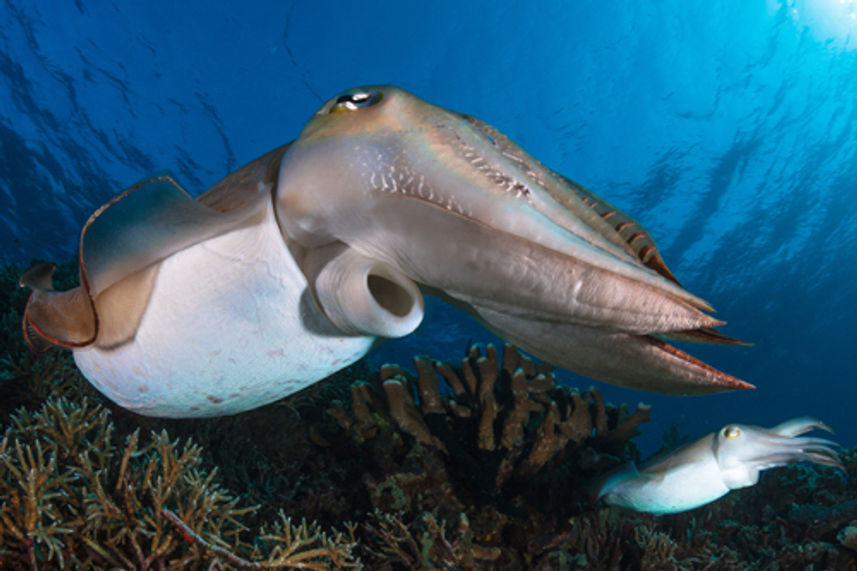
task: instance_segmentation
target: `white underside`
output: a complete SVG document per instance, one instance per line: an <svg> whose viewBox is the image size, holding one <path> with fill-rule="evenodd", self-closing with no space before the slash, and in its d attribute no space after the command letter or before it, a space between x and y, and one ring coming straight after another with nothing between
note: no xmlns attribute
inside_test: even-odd
<svg viewBox="0 0 857 571"><path fill-rule="evenodd" d="M730 491L724 483L716 461L712 455L708 458L701 458L694 462L676 466L658 477L644 474L617 484L604 494L607 503L626 507L639 511L661 514L685 511L707 504L721 497Z"/></svg>
<svg viewBox="0 0 857 571"><path fill-rule="evenodd" d="M114 349L89 348L75 351L75 361L83 373L100 391L120 405L143 415L167 417L201 417L231 414L258 407L295 392L353 363L371 349L374 337L338 335L308 295L306 279L292 259L270 208L263 223L235 230L177 253L162 261L150 299L134 339Z"/></svg>

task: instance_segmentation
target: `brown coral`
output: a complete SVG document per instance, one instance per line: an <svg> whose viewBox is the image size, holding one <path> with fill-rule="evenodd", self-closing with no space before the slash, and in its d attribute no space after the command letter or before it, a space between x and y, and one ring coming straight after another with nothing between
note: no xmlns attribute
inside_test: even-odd
<svg viewBox="0 0 857 571"><path fill-rule="evenodd" d="M36 413L18 411L0 443L0 566L39 568L160 568L227 561L252 561L254 566L280 566L292 561L306 563L305 567L320 569L352 565L352 542L339 534L328 537L314 527L292 527L287 518L261 541L250 545L241 537L246 529L240 519L257 508L238 506L238 500L216 482L216 471L206 472L200 468L202 448L192 443L171 440L166 432L154 433L142 445L138 430L129 435L122 446L118 445L108 411L85 400L80 404L53 398Z"/></svg>
<svg viewBox="0 0 857 571"><path fill-rule="evenodd" d="M472 569L498 559L501 553L499 548L485 547L474 543L472 530L466 513L459 513L454 526L447 527L446 522L438 520L433 514L425 512L410 521L405 521L403 513L390 513L375 509L361 525L369 540L368 557L373 565L400 565L408 569Z"/></svg>
<svg viewBox="0 0 857 571"><path fill-rule="evenodd" d="M579 446L588 441L599 444L606 450L619 450L634 435L639 424L649 419L649 407L641 404L632 415L626 407L615 409L605 404L597 389L590 389L585 395L558 385L549 367L534 363L510 345L505 346L501 358L495 346L488 344L484 349L474 344L458 367L423 356L414 357L416 377L396 366L388 365L382 368L379 379L383 388L383 396L367 382L352 384L351 416L342 402L334 402L330 412L358 443L365 442L385 426L393 426L419 444L440 450L453 465L460 455L483 456L495 453L497 470L493 479L493 493L498 493L509 478L523 479L535 474L569 444Z"/></svg>
<svg viewBox="0 0 857 571"><path fill-rule="evenodd" d="M394 365L382 366L377 378L352 383L351 402L334 401L328 411L364 454L366 472L361 476L373 508L407 522L426 512L451 525L465 512L474 530L473 550L500 546L511 536L550 527L585 505L593 477L621 461L612 454L621 454L637 426L648 419L649 408L642 404L634 414L604 403L596 388L583 393L558 385L548 365L534 362L508 344L501 353L492 345L471 346L459 366L419 356L414 359L415 374ZM504 557L522 563L508 552Z"/></svg>

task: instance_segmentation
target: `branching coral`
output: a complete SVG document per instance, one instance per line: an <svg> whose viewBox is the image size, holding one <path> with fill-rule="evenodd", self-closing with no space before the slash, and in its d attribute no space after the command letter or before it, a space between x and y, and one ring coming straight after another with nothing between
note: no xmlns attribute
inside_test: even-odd
<svg viewBox="0 0 857 571"><path fill-rule="evenodd" d="M658 531L649 526L639 525L634 528L634 539L637 544L643 551L641 559L641 568L655 570L653 569L663 568L674 569L676 561L675 558L676 544L670 536L664 532Z"/></svg>
<svg viewBox="0 0 857 571"><path fill-rule="evenodd" d="M399 519L417 518L425 512L452 526L463 511L470 520L475 540L471 548L477 550L501 545L506 535L529 534L551 527L565 515L580 510L588 498L588 487L595 476L618 463L638 425L648 420L649 408L641 404L633 414L625 407L608 406L595 388L582 394L558 384L548 365L535 363L508 344L500 354L494 346L473 345L459 366L419 356L414 359L415 375L395 365L382 366L377 378L352 383L350 402L333 401L329 412L357 445L362 452L366 472L361 476L373 507L385 514L397 513Z"/></svg>
<svg viewBox="0 0 857 571"><path fill-rule="evenodd" d="M376 508L362 525L371 546L368 550L370 559L376 564L388 566L397 564L409 569L472 569L478 564L496 560L500 555L500 549L480 546L473 542L473 535L468 518L463 512L459 514L453 529L447 529L446 523L438 520L432 513L424 512L411 522L405 524L403 512L394 513L382 512Z"/></svg>
<svg viewBox="0 0 857 571"><path fill-rule="evenodd" d="M229 564L239 568L262 569L278 568L305 569L317 571L358 567L351 559L350 547L353 547L354 525L347 524L351 539L349 549L342 549L341 545L344 541L342 533L328 537L317 524L308 524L305 520L299 525L294 525L289 517L282 513L270 533L264 533L257 539L253 554L259 556L260 546L270 553L266 561L252 561L242 557L224 547L214 544L197 533L178 516L167 508L162 508L161 514L179 530L188 542L200 544Z"/></svg>
<svg viewBox="0 0 857 571"><path fill-rule="evenodd" d="M238 501L216 482L216 471L206 472L200 468L201 448L193 443L171 440L166 432L154 434L142 445L138 430L128 435L123 446L117 445L109 412L84 400L80 405L63 399L52 399L37 413L17 412L0 445L0 565L12 566L76 568L111 567L146 569L224 562L224 554L262 566L273 567L292 564L317 569L353 565L351 540L338 533L328 537L312 526L294 526L286 519L252 546L241 539L245 528L239 518L257 508L238 508Z"/></svg>
<svg viewBox="0 0 857 571"><path fill-rule="evenodd" d="M344 403L335 400L330 412L359 444L371 439L381 431L393 427L420 445L441 451L453 471L457 462L494 466L492 491L498 494L509 479L525 479L535 474L569 444L579 446L587 442L604 451L621 452L625 444L636 432L637 426L649 419L649 407L641 404L632 415L625 406L616 409L604 403L599 391L593 388L585 394L558 385L548 366L534 363L508 344L501 358L493 344L483 348L474 344L458 367L422 356L414 358L416 377L391 364L382 368L379 377L381 392L365 381L353 384L349 413Z"/></svg>

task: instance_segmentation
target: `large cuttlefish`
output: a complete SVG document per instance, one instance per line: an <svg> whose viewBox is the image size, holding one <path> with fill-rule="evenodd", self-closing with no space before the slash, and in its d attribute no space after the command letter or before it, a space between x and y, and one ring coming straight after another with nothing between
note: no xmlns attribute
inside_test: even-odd
<svg viewBox="0 0 857 571"><path fill-rule="evenodd" d="M674 394L697 394L752 387L666 344L669 339L721 343L734 342L713 329L723 323L706 314L712 307L682 288L665 265L650 235L633 219L590 192L542 165L499 131L472 117L439 108L393 86L351 88L323 105L295 140L244 166L195 199L167 174L131 186L92 215L82 230L79 247L80 287L63 292L51 289L53 265L37 265L20 280L33 291L25 313L24 332L36 349L55 345L72 348L77 366L98 389L122 406L145 415L179 417L233 414L268 403L317 381L364 356L379 339L405 336L423 320L423 293L434 294L477 317L488 328L539 357L587 376L634 388Z"/></svg>
<svg viewBox="0 0 857 571"><path fill-rule="evenodd" d="M824 438L798 436L816 429L831 431L825 424L813 418L801 417L784 422L770 429L738 424L727 425L715 433L711 433L697 441L645 463L638 469L632 464L609 476L597 496L607 503L654 514L676 513L708 504L733 490L756 485L761 471L803 461L834 467L844 472L835 442Z"/></svg>

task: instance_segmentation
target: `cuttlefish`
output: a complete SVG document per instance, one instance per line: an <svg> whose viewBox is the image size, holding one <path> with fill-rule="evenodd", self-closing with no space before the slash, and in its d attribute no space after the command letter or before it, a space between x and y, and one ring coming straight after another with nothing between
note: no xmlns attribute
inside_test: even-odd
<svg viewBox="0 0 857 571"><path fill-rule="evenodd" d="M834 467L844 472L835 442L823 438L798 436L817 429L832 431L818 419L802 417L787 421L769 429L739 424L731 424L690 444L645 463L638 469L632 464L621 469L607 478L598 495L608 504L656 514L678 513L707 504L734 490L754 485L758 482L761 471L803 461Z"/></svg>
<svg viewBox="0 0 857 571"><path fill-rule="evenodd" d="M497 130L475 118L435 106L391 85L349 89L322 105L294 141L268 153L231 174L195 199L170 175L155 176L130 187L94 213L82 228L79 246L80 287L66 291L52 290L53 265L33 267L20 282L34 290L25 311L24 332L35 349L58 346L72 349L77 366L98 389L124 407L145 415L176 417L211 416L245 411L288 395L343 368L365 355L378 341L410 334L424 319L424 294L435 295L471 314L496 333L541 358L581 374L628 387L671 394L698 394L753 387L670 346L667 340L738 343L717 332L709 304L682 288L667 268L649 233L635 220L596 195L547 168Z"/></svg>

